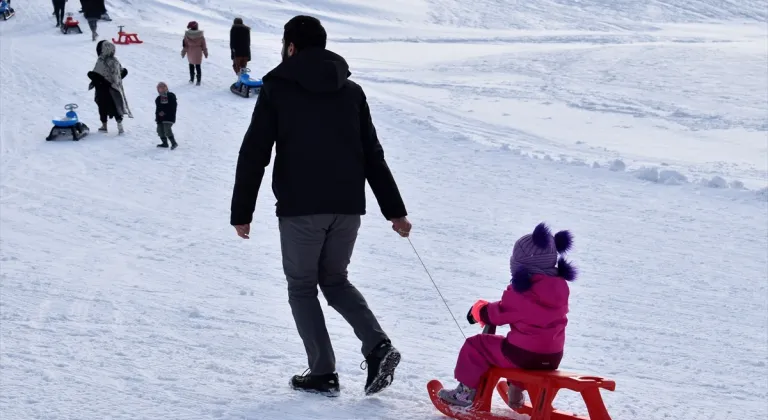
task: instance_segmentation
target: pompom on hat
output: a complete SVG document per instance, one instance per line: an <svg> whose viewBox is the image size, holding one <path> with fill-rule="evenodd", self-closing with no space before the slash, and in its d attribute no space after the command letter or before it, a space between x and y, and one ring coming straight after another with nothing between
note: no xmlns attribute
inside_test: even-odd
<svg viewBox="0 0 768 420"><path fill-rule="evenodd" d="M536 226L532 233L523 236L516 241L510 261L510 269L512 276L511 283L516 291L523 292L531 288L533 275L538 274L560 277L568 281L574 281L577 276L577 270L559 254L565 254L572 248L573 238L570 232L566 230L560 231L553 235L547 225L543 222Z"/></svg>

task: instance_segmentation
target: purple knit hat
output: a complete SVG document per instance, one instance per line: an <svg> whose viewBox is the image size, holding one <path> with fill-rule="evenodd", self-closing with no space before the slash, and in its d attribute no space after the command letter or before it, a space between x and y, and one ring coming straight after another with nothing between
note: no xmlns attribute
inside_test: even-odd
<svg viewBox="0 0 768 420"><path fill-rule="evenodd" d="M576 269L562 257L558 254L563 254L570 250L573 242L572 236L568 230L557 232L554 236L543 221L534 229L533 233L522 236L515 244L510 261L510 270L512 274L511 282L516 291L521 292L528 290L532 285L531 279L534 274L541 274L561 277L569 281L575 280L577 275Z"/></svg>

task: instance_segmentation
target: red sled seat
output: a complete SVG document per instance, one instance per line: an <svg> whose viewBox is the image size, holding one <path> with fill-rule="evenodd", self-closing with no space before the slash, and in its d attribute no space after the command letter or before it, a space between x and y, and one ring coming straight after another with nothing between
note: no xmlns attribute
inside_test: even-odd
<svg viewBox="0 0 768 420"><path fill-rule="evenodd" d="M437 393L443 386L438 380L429 381L428 388L432 402L439 411L453 418L464 420L509 420L507 416L497 415L491 412L491 405L493 394L498 392L506 404L508 387L507 381L499 381L502 379L523 384L530 398L530 402L515 410L521 414L529 415L532 420L611 420L602 398L600 390L614 391L616 386L614 381L606 378L559 371L536 371L517 369L504 369L492 368L484 377L478 389L474 404L468 408L454 408L437 398ZM585 403L589 417L581 416L556 410L552 404L557 394L562 388L580 393Z"/></svg>

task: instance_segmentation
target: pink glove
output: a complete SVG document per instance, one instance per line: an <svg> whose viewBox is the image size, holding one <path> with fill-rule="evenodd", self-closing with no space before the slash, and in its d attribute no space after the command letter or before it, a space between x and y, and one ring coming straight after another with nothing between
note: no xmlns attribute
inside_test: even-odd
<svg viewBox="0 0 768 420"><path fill-rule="evenodd" d="M487 305L489 305L487 301L480 299L482 300L477 300L472 307L471 312L472 316L475 320L475 321L479 323L481 327L485 327L485 324L482 320L480 315L481 309Z"/></svg>

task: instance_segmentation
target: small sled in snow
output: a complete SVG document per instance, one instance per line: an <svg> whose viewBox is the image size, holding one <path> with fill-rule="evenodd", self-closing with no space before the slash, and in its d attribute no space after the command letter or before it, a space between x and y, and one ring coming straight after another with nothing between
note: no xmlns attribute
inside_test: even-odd
<svg viewBox="0 0 768 420"><path fill-rule="evenodd" d="M258 95L261 89L263 83L261 79L252 79L249 73L251 69L244 68L240 70L240 74L236 82L231 85L230 90L234 93L245 98L249 98L252 93Z"/></svg>
<svg viewBox="0 0 768 420"><path fill-rule="evenodd" d="M116 41L113 37L111 41L115 44L127 45L128 44L140 44L144 42L140 40L139 41L137 33L128 33L123 30L124 26L120 25L118 33L118 38Z"/></svg>
<svg viewBox="0 0 768 420"><path fill-rule="evenodd" d="M63 34L74 33L82 34L82 30L79 26L79 21L73 18L73 13L69 12L65 15L67 16L65 20L60 27L60 29Z"/></svg>
<svg viewBox="0 0 768 420"><path fill-rule="evenodd" d="M481 380L473 405L466 408L451 405L438 398L438 392L444 387L439 380L432 380L426 385L431 401L440 412L451 418L462 420L511 420L510 416L491 412L491 404L494 393L498 392L505 404L507 404L508 381L523 383L531 401L514 410L516 413L530 416L530 420L611 420L600 394L600 389L615 391L615 381L600 377L582 375L560 371L538 371L532 370L491 368ZM567 389L580 393L586 405L588 417L564 412L554 409L552 403L560 389ZM495 334L495 327L486 326L482 333Z"/></svg>
<svg viewBox="0 0 768 420"><path fill-rule="evenodd" d="M52 120L53 126L49 135L46 139L46 141L51 141L61 135L71 135L73 141L77 141L89 134L89 129L86 124L80 122L77 113L73 110L78 108L78 104L71 103L64 106L67 111L64 118Z"/></svg>
<svg viewBox="0 0 768 420"><path fill-rule="evenodd" d="M4 0L0 0L0 15L4 21L9 19L15 15L15 12L13 8Z"/></svg>

